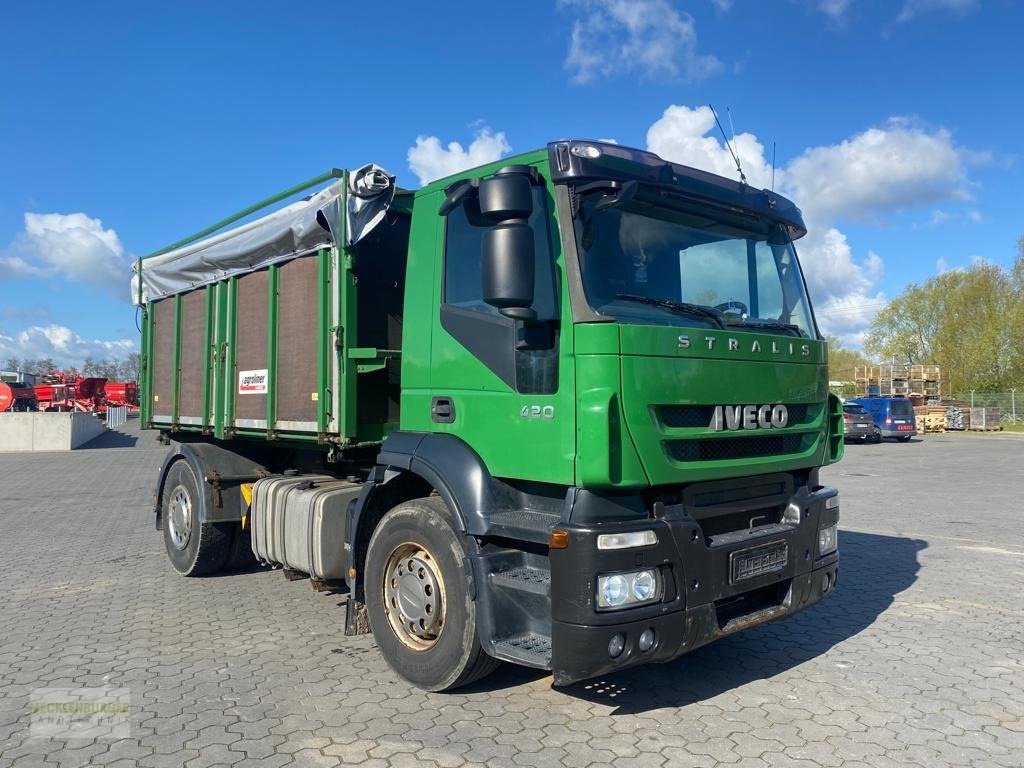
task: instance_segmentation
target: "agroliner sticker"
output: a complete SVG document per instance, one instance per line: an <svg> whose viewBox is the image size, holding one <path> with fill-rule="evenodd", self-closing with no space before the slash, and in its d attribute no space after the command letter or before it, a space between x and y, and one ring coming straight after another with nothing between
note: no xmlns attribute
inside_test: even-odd
<svg viewBox="0 0 1024 768"><path fill-rule="evenodd" d="M238 394L266 394L268 391L268 369L239 371Z"/></svg>

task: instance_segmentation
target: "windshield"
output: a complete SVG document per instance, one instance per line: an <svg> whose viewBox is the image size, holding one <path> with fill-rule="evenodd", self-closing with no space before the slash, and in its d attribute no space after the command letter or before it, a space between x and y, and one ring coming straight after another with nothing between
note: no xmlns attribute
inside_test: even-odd
<svg viewBox="0 0 1024 768"><path fill-rule="evenodd" d="M793 246L780 227L756 232L714 219L706 212L682 212L634 200L617 206L597 208L601 195L584 196L575 225L585 294L593 310L624 322L705 327L732 327L753 332L761 331L816 338L811 312ZM754 219L743 223L751 229L762 225Z"/></svg>

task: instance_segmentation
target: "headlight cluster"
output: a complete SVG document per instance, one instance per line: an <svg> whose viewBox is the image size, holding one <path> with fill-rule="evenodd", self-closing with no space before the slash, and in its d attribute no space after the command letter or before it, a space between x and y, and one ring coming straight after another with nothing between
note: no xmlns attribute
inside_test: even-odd
<svg viewBox="0 0 1024 768"><path fill-rule="evenodd" d="M597 606L599 610L611 610L629 607L655 602L661 598L662 586L658 571L653 568L633 572L612 574L600 576L597 583Z"/></svg>
<svg viewBox="0 0 1024 768"><path fill-rule="evenodd" d="M819 529L818 536L818 544L819 556L823 556L831 553L836 550L838 545L837 534L837 523L829 526Z"/></svg>

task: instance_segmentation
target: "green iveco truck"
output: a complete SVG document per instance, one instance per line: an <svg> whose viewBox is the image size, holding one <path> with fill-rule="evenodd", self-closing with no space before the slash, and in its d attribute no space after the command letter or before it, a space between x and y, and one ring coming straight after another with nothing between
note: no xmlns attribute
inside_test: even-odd
<svg viewBox="0 0 1024 768"><path fill-rule="evenodd" d="M837 581L838 492L819 483L819 467L840 460L843 448L842 409L827 389L826 346L815 323L793 242L806 233L799 209L785 197L621 146L575 139L459 174L410 192L379 166L330 171L136 263L131 291L143 314L141 422L171 445L154 493L156 522L175 570L195 577L256 560L323 589L348 591L345 634L371 632L394 671L425 690L448 690L482 677L503 660L551 671L558 686L648 662L664 662L732 632L791 615L830 594ZM261 219L254 212L284 204Z"/></svg>

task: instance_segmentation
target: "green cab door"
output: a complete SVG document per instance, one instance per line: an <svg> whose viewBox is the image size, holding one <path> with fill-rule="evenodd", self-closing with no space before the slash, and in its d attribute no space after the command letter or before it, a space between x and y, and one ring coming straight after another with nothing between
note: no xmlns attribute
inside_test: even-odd
<svg viewBox="0 0 1024 768"><path fill-rule="evenodd" d="M484 232L494 224L481 217L477 199L471 195L445 216L434 214L444 195L431 195L418 225L414 223L411 264L419 242L426 241L426 218L433 227L433 278L430 288L433 321L427 334L407 328L406 343L418 337L418 350L406 348L408 353L429 359L429 370L420 369L415 381L424 386L403 396L402 428L451 433L462 439L479 454L493 476L563 484L574 483L575 419L571 326L553 203L547 185L533 185L533 211L528 222L534 236L535 266L534 308L537 320L522 321L504 315L483 300L481 284L481 247Z"/></svg>

